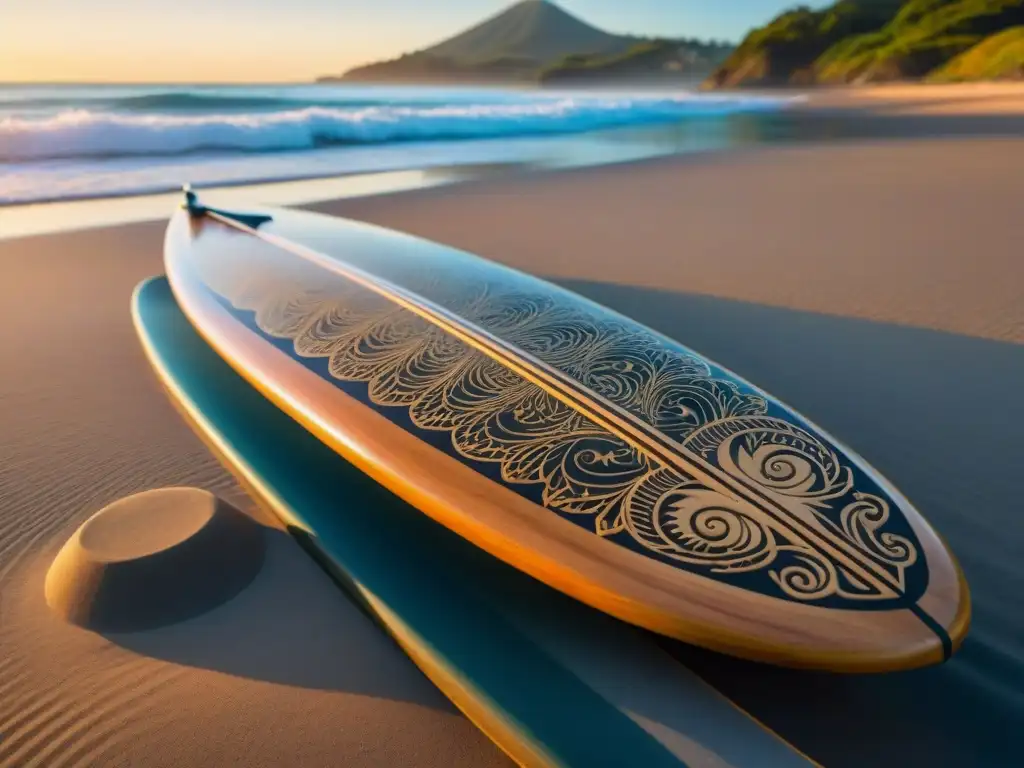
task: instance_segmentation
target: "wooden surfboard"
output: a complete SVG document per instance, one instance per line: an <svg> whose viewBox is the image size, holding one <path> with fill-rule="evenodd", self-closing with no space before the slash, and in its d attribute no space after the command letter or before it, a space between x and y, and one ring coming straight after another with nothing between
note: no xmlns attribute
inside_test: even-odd
<svg viewBox="0 0 1024 768"><path fill-rule="evenodd" d="M360 223L277 209L228 213L205 208L190 195L169 223L165 244L166 273L181 309L212 347L248 381L330 447L421 511L501 560L594 608L650 630L726 653L781 665L858 672L905 669L943 662L956 650L969 627L969 590L951 552L921 514L865 461L788 407L729 371L639 324L551 284L451 248Z"/></svg>
<svg viewBox="0 0 1024 768"><path fill-rule="evenodd" d="M813 763L696 677L658 645L654 636L594 611L503 564L409 506L349 464L255 390L204 342L180 311L164 278L154 278L136 289L132 316L146 355L174 405L259 504L269 509L400 645L441 690L519 764L530 766L623 766L711 768L810 768Z"/></svg>

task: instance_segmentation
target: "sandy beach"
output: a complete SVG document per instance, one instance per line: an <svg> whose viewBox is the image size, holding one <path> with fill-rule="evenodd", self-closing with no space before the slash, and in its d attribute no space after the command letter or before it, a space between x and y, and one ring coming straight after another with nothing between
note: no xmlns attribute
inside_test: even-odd
<svg viewBox="0 0 1024 768"><path fill-rule="evenodd" d="M821 109L833 106L861 108L871 108L897 114L936 115L960 115L983 116L1024 114L1024 87L1019 83L1009 82L977 82L925 85L910 83L897 83L846 88L825 89L815 94L810 101L812 108Z"/></svg>
<svg viewBox="0 0 1024 768"><path fill-rule="evenodd" d="M877 764L996 765L1024 748L1023 526L1019 522L1020 423L1024 423L1024 265L1021 261L1024 134L851 142L748 149L622 165L485 180L435 189L319 204L313 208L425 236L549 278L666 333L764 387L851 445L902 489L950 542L972 586L975 625L961 653L947 666L913 673L859 679L784 672L686 650L693 669L815 759L830 767ZM0 435L0 766L206 765L497 766L509 761L443 698L403 655L271 521L266 566L253 585L230 603L190 622L126 639L110 639L64 624L47 610L41 593L47 565L78 523L122 495L166 485L194 485L214 491L255 515L252 505L166 402L144 360L127 311L132 287L161 270L162 221L0 241L0 298L7 320L0 328Z"/></svg>

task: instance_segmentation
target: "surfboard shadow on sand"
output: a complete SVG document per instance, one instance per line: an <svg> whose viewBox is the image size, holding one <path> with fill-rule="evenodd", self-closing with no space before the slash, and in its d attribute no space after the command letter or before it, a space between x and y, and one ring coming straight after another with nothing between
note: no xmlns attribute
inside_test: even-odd
<svg viewBox="0 0 1024 768"><path fill-rule="evenodd" d="M263 566L255 580L232 600L197 617L162 628L130 633L103 633L111 642L143 655L236 676L291 686L337 691L407 702L446 712L456 712L454 706L430 684L393 643L381 642L381 631L336 586L285 531L264 526L266 548Z"/></svg>
<svg viewBox="0 0 1024 768"><path fill-rule="evenodd" d="M729 658L681 644L666 643L677 658L800 749L829 767L883 764L1009 765L1024 754L1024 615L1024 526L1020 522L1021 426L1024 422L1024 346L860 319L837 317L696 295L577 280L554 281L664 333L762 386L849 445L891 480L930 519L958 556L971 588L974 610L971 631L960 652L945 666L886 675L850 676L785 670Z"/></svg>

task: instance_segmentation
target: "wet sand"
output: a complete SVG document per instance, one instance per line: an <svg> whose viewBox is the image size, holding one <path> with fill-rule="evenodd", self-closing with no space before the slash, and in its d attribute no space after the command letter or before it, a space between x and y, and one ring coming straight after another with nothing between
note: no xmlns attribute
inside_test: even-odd
<svg viewBox="0 0 1024 768"><path fill-rule="evenodd" d="M782 672L686 650L693 668L819 761L830 766L894 763L999 764L1024 747L1024 568L1024 527L1018 519L1024 368L1024 221L1019 214L1024 168L1024 138L882 142L756 150L520 177L322 205L317 208L420 234L550 278L664 331L761 385L849 443L905 491L946 536L964 566L975 600L975 626L961 654L945 668L862 679ZM0 329L0 435L0 765L502 765L508 763L279 531L270 531L265 571L237 599L196 620L143 635L103 637L63 624L46 610L41 586L50 558L83 519L121 495L163 485L197 485L251 510L243 494L166 403L148 370L131 327L127 301L136 282L160 271L161 222L0 241L0 299L8 321Z"/></svg>

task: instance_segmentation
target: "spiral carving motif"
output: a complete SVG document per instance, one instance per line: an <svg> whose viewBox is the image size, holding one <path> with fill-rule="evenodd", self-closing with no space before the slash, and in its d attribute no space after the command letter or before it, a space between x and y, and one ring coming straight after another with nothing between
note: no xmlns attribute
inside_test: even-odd
<svg viewBox="0 0 1024 768"><path fill-rule="evenodd" d="M458 292L440 274L424 275L419 291L531 358L569 377L584 392L624 414L694 466L670 462L601 424L486 354L411 311L340 276L309 270L264 255L245 264L197 264L205 283L237 311L252 312L254 325L268 337L291 340L296 357L326 359L333 379L366 386L366 399L378 408L401 408L416 429L449 434L452 453L467 462L498 465L502 482L514 487L532 487L545 507L621 546L702 575L729 580L780 598L809 603L831 598L862 604L898 598L906 585L905 572L918 561L918 545L905 530L892 531L893 509L873 485L862 491L848 462L823 440L770 404L764 396L661 337L533 281L495 283L462 274Z"/></svg>
<svg viewBox="0 0 1024 768"><path fill-rule="evenodd" d="M835 565L818 553L806 548L785 548L783 553L787 556L787 562L771 572L771 577L782 592L792 599L804 601L811 601L829 596L836 593L839 580Z"/></svg>
<svg viewBox="0 0 1024 768"><path fill-rule="evenodd" d="M900 574L907 568L913 565L918 560L918 550L909 538L892 532L882 530L890 515L889 502L877 496L861 493L854 493L855 501L843 509L840 516L842 528L847 537L865 551L891 566Z"/></svg>

